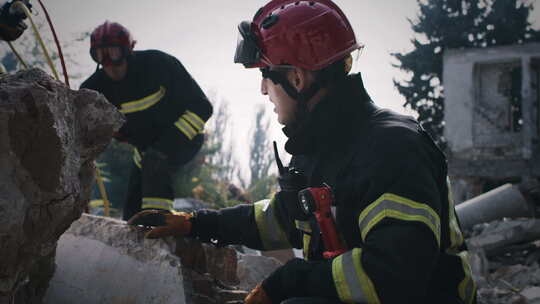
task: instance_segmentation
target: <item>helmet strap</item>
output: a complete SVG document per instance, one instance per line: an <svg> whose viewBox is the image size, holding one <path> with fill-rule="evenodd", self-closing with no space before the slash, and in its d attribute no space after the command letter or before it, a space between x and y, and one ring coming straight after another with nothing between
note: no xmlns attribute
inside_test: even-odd
<svg viewBox="0 0 540 304"><path fill-rule="evenodd" d="M264 78L269 78L273 83L277 85L281 85L284 90L290 97L298 102L299 106L305 108L307 111L307 103L321 88L320 82L315 82L309 87L301 91L296 90L293 85L291 85L289 81L283 72L273 71L269 70L269 68L262 68L261 71Z"/></svg>

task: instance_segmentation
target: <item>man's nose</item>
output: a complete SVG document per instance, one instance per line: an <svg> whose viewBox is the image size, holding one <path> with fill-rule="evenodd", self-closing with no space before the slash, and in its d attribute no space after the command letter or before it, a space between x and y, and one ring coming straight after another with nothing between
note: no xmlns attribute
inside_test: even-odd
<svg viewBox="0 0 540 304"><path fill-rule="evenodd" d="M263 95L267 95L268 93L267 89L266 80L265 78L262 78L261 83L261 94Z"/></svg>

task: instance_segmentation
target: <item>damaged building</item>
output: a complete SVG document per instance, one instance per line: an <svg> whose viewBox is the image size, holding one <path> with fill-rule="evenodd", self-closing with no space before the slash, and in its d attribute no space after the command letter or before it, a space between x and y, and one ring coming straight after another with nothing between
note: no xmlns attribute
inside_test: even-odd
<svg viewBox="0 0 540 304"><path fill-rule="evenodd" d="M447 153L449 164L449 174L452 180L456 202L464 201L506 183L517 183L540 178L540 147L539 143L540 131L540 91L539 87L540 69L540 42L527 44L493 47L489 48L449 50L445 52L443 62L443 71L445 102L445 137L448 143Z"/></svg>

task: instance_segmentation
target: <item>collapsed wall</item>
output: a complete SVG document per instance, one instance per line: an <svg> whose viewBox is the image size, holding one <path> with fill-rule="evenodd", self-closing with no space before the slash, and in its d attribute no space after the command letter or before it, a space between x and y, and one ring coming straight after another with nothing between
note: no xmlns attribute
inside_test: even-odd
<svg viewBox="0 0 540 304"><path fill-rule="evenodd" d="M94 160L110 141L113 132L121 126L123 117L102 95L90 90L73 91L38 69L30 69L11 75L0 75L0 290L0 303L39 303L54 272L54 257L58 238L81 214L89 199L94 179Z"/></svg>

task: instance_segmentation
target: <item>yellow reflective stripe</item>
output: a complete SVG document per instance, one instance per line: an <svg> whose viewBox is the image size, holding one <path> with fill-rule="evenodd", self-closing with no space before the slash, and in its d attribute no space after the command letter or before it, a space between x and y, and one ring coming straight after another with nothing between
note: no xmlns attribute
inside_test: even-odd
<svg viewBox="0 0 540 304"><path fill-rule="evenodd" d="M275 205L275 197L271 200L262 200L254 203L255 213L255 219L265 251L268 250L292 248L287 238L285 233L277 220L274 207Z"/></svg>
<svg viewBox="0 0 540 304"><path fill-rule="evenodd" d="M184 120L182 116L176 123L175 121L175 126L187 137L191 140L195 136L197 135L197 131L185 120Z"/></svg>
<svg viewBox="0 0 540 304"><path fill-rule="evenodd" d="M355 248L352 250L347 252L335 258L332 262L332 273L335 286L340 300L346 303L366 303L371 304L380 303L379 299L374 286L371 280L364 270L361 262L362 252L361 248Z"/></svg>
<svg viewBox="0 0 540 304"><path fill-rule="evenodd" d="M307 234L304 233L303 236L303 255L305 260L308 260L309 252L309 245L311 240L311 236Z"/></svg>
<svg viewBox="0 0 540 304"><path fill-rule="evenodd" d="M299 230L310 233L312 232L312 229L309 222L307 221L303 221L295 220L295 227Z"/></svg>
<svg viewBox="0 0 540 304"><path fill-rule="evenodd" d="M142 161L142 157L140 153L137 148L134 148L133 153L133 160L135 164L138 168L142 168L141 161Z"/></svg>
<svg viewBox="0 0 540 304"><path fill-rule="evenodd" d="M438 246L440 246L440 219L433 209L428 206L391 193L385 193L379 198L362 211L359 217L359 224L362 240L365 241L366 236L373 227L383 219L387 217L405 221L414 221L426 224L433 232L437 242Z"/></svg>
<svg viewBox="0 0 540 304"><path fill-rule="evenodd" d="M181 116L184 118L191 123L191 124L198 132L202 132L204 129L204 121L196 114L190 111L186 111L186 113Z"/></svg>
<svg viewBox="0 0 540 304"><path fill-rule="evenodd" d="M152 208L153 209L160 209L171 210L173 206L173 201L169 199L152 197L144 197L142 200L142 209Z"/></svg>
<svg viewBox="0 0 540 304"><path fill-rule="evenodd" d="M449 178L447 177L448 201L449 226L450 242L451 242L449 248L447 249L447 253L453 253L457 252L463 243L464 242L464 238L458 224L455 212L455 207Z"/></svg>
<svg viewBox="0 0 540 304"><path fill-rule="evenodd" d="M458 286L458 290L460 298L465 302L463 303L469 304L473 303L474 298L476 293L476 284L472 277L472 272L468 260L468 254L467 250L462 252L457 255L460 257L462 263L464 275L464 279L460 283Z"/></svg>
<svg viewBox="0 0 540 304"><path fill-rule="evenodd" d="M120 112L125 114L144 110L152 106L161 100L165 94L166 90L163 86L160 86L159 90L152 94L141 99L120 104Z"/></svg>

